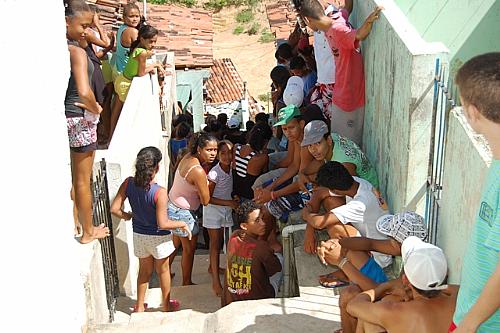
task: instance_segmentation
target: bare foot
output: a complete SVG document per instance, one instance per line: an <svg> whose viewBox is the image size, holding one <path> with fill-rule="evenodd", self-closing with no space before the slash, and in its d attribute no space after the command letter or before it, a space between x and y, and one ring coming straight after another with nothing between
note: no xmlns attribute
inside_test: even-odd
<svg viewBox="0 0 500 333"><path fill-rule="evenodd" d="M186 283L184 281L182 284L183 286L190 285L197 285L191 281L190 281Z"/></svg>
<svg viewBox="0 0 500 333"><path fill-rule="evenodd" d="M91 235L88 235L84 229L83 235L80 239L80 243L85 244L90 242L96 239L101 239L109 236L110 234L109 228L107 227L103 224L103 223L96 227L93 227L93 231Z"/></svg>

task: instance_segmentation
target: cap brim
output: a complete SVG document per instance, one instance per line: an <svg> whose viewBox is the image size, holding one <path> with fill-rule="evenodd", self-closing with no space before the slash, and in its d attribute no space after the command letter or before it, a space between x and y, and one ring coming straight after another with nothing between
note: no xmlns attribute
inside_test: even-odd
<svg viewBox="0 0 500 333"><path fill-rule="evenodd" d="M393 220L394 215L390 214L387 214L382 216L377 220L376 225L376 229L382 234L390 236L391 224L392 218Z"/></svg>
<svg viewBox="0 0 500 333"><path fill-rule="evenodd" d="M320 142L323 137L323 134L319 135L316 135L312 137L304 138L301 143L301 147L303 147Z"/></svg>
<svg viewBox="0 0 500 333"><path fill-rule="evenodd" d="M284 119L282 120L277 122L272 126L275 127L280 126L285 124L287 123L286 119Z"/></svg>

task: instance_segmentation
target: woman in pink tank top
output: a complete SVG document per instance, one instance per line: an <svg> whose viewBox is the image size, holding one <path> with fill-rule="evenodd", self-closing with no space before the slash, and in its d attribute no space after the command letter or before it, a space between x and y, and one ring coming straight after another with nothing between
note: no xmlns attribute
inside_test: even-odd
<svg viewBox="0 0 500 333"><path fill-rule="evenodd" d="M188 149L188 152L181 160L175 173L173 184L169 192L168 213L169 219L186 222L190 228L192 233L192 238L188 241L187 234L184 230L174 230L174 244L177 248L181 243L183 249L181 265L182 269L183 285L188 285L193 284L191 279L193 262L197 241L197 235L199 230L194 212L199 208L200 204L206 206L210 200L207 175L203 169L203 165L212 163L215 159L217 155L217 139L211 135L206 133L198 133L192 136ZM170 263L172 263L175 257L176 251L170 256Z"/></svg>

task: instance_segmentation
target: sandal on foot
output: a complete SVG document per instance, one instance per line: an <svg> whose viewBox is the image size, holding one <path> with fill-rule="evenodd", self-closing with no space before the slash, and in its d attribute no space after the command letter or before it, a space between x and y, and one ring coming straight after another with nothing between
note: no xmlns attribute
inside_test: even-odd
<svg viewBox="0 0 500 333"><path fill-rule="evenodd" d="M137 304L133 304L135 305L131 307L128 309L132 312L137 312ZM144 310L146 310L148 306L148 305L149 304L145 303L142 305L144 306Z"/></svg>
<svg viewBox="0 0 500 333"><path fill-rule="evenodd" d="M338 279L335 274L337 272L332 272L325 275L320 275L319 280L320 285L326 288L335 288L345 286L349 284L349 281L341 280L343 279Z"/></svg>
<svg viewBox="0 0 500 333"><path fill-rule="evenodd" d="M176 299L170 299L169 302L169 310L172 311L178 311L180 307L180 302Z"/></svg>

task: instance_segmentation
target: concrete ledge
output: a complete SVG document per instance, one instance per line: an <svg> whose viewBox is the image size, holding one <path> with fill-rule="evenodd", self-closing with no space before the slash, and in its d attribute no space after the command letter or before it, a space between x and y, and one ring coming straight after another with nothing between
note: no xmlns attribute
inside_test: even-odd
<svg viewBox="0 0 500 333"><path fill-rule="evenodd" d="M105 282L100 242L96 240L87 244L80 244L78 248L80 264L80 271L83 287L85 291L86 317L86 325L90 326L107 323L109 322L109 311L107 305Z"/></svg>

